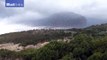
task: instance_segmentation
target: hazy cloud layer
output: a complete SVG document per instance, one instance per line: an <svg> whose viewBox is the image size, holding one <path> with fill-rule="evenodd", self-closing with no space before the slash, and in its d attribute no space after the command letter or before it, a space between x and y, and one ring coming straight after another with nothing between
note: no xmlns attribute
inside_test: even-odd
<svg viewBox="0 0 107 60"><path fill-rule="evenodd" d="M39 20L39 19L48 17L53 14L55 13L62 12L72 12L83 15L84 16L88 19L89 23L87 24L91 24L107 22L107 1L105 0L25 0L25 7L23 8L6 8L4 5L4 0L0 0L0 27L2 27L2 28L0 33L4 32L3 33L15 31L28 29L34 28L36 27L32 27L27 23L25 26L24 22L25 24L28 20L30 23L36 21L34 20ZM8 31L3 31L6 29L8 29ZM21 27L17 27L17 26L21 26ZM24 28L21 28L22 26ZM11 30L10 28L11 26ZM95 23L92 23L93 22Z"/></svg>

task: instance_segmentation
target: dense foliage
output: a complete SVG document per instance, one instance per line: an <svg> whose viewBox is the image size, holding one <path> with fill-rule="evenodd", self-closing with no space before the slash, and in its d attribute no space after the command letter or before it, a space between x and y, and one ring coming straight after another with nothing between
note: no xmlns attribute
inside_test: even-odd
<svg viewBox="0 0 107 60"><path fill-rule="evenodd" d="M39 49L29 49L18 52L16 52L5 50L0 50L0 54L1 60L9 60L7 59L13 60L17 59L22 60L107 60L107 35L106 31L107 27L104 28L104 26L102 30L99 24L100 29L99 30L98 26L91 27L83 29L72 29L72 31L76 31L77 32L73 37L72 35L73 39L72 40L71 38L69 42L59 41L50 41L50 43ZM48 39L50 36L50 38L54 37L53 33L51 37L51 35L48 36ZM61 34L64 36L67 36L65 35ZM59 35L56 37L60 37ZM97 27L96 29L94 28ZM56 36L56 33L55 34Z"/></svg>

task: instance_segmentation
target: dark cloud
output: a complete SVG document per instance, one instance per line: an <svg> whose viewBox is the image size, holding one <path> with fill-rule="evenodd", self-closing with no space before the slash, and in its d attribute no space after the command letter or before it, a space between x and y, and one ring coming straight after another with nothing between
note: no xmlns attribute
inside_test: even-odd
<svg viewBox="0 0 107 60"><path fill-rule="evenodd" d="M19 23L31 26L36 27L40 26L51 27L82 27L86 26L87 20L86 21L85 17L81 16L81 15L70 12L59 12L61 13L56 13L46 18L39 19L35 20L36 19L31 20L21 21L15 23Z"/></svg>

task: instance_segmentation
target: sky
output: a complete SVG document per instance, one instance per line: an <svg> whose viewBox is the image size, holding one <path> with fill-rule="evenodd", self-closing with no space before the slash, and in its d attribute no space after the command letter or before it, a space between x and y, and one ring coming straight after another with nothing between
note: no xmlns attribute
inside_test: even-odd
<svg viewBox="0 0 107 60"><path fill-rule="evenodd" d="M13 8L13 7L11 8L5 7L5 0L0 0L0 34L2 34L6 33L19 31L26 30L35 29L39 28L39 27L28 25L30 24L23 24L27 22L27 21L34 22L32 21L40 19L46 17L47 17L55 13L62 12L73 12L81 15L85 17L86 17L87 21L88 19L88 24L96 24L103 23L107 22L107 0L24 0L25 6L20 8L20 7Z"/></svg>

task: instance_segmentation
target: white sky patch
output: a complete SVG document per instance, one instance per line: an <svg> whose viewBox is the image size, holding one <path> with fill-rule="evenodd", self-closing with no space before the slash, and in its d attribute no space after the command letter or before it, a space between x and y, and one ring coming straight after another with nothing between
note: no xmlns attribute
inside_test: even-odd
<svg viewBox="0 0 107 60"><path fill-rule="evenodd" d="M13 29L16 27L14 26L6 25L5 23L1 22L0 23L0 34L3 34L9 32L13 32L17 30Z"/></svg>
<svg viewBox="0 0 107 60"><path fill-rule="evenodd" d="M8 33L11 32L15 32L27 30L38 29L40 28L38 27L32 27L24 25L19 25L21 24L17 25L19 24L14 24L10 25L12 24L8 25L10 24L5 24L0 22L0 34Z"/></svg>
<svg viewBox="0 0 107 60"><path fill-rule="evenodd" d="M19 24L8 24L8 23L5 19L4 21L0 21L0 34L3 34L12 32L25 31L27 30L40 29L45 27L33 27L25 25Z"/></svg>

